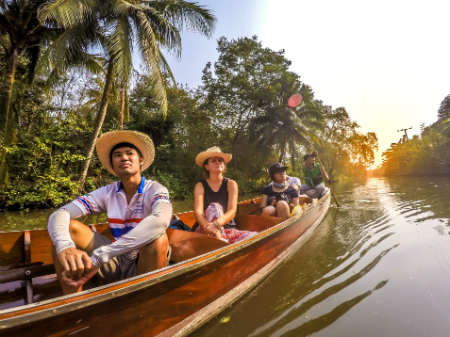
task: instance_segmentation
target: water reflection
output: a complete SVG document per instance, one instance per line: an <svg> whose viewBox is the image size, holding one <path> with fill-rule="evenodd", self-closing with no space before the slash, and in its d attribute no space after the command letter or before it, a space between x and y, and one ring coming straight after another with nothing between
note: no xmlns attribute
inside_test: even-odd
<svg viewBox="0 0 450 337"><path fill-rule="evenodd" d="M322 224L308 241L289 260L244 298L192 335L197 336L327 336L447 336L450 329L450 293L447 289L450 278L450 201L447 196L450 178L433 178L432 185L429 178L398 178L392 179L374 178L363 181L346 182L336 186L334 191L343 207L330 209ZM231 316L229 323L221 324L220 319L225 316Z"/></svg>

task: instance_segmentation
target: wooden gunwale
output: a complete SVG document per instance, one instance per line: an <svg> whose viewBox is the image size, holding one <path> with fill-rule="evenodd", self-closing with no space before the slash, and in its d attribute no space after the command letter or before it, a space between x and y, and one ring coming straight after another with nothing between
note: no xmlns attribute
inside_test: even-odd
<svg viewBox="0 0 450 337"><path fill-rule="evenodd" d="M303 213L301 217L292 218L264 231L252 238L203 255L143 276L138 276L133 278L86 291L80 294L75 294L41 302L27 305L21 307L8 309L0 311L0 329L5 329L74 311L111 299L111 297L119 297L173 278L211 263L243 249L276 233L296 222L321 204L327 199L329 202L329 193L326 197L322 198L316 206ZM281 263L283 259L274 264L270 271ZM326 212L324 210L319 218L322 219ZM287 256L292 252L284 254Z"/></svg>

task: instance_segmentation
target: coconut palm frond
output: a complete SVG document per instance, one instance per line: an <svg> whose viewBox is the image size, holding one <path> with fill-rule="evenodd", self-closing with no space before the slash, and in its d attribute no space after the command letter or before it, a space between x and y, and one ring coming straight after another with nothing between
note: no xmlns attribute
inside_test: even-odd
<svg viewBox="0 0 450 337"><path fill-rule="evenodd" d="M114 58L115 66L114 68L117 80L119 81L128 81L131 75L132 67L132 42L134 38L132 29L126 17L121 17L116 20L116 25L115 29L110 38L108 47L108 51L112 58Z"/></svg>
<svg viewBox="0 0 450 337"><path fill-rule="evenodd" d="M51 21L56 22L63 27L67 29L82 24L91 24L95 21L95 17L97 1L95 0L57 0L47 4L39 9L38 14L38 18L42 23Z"/></svg>

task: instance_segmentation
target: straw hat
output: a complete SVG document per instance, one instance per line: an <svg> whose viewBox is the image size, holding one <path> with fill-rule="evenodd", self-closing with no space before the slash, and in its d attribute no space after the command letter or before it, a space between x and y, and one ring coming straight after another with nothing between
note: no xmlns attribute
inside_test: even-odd
<svg viewBox="0 0 450 337"><path fill-rule="evenodd" d="M111 131L102 135L97 139L96 148L97 156L104 167L112 174L117 176L113 169L110 159L110 153L114 146L120 143L124 143L124 142L132 144L139 150L143 158L143 162L140 170L143 171L149 167L154 160L155 152L154 145L150 137L140 132L134 131Z"/></svg>
<svg viewBox="0 0 450 337"><path fill-rule="evenodd" d="M231 160L232 156L231 154L222 153L219 147L211 147L205 151L198 154L195 161L197 165L203 168L203 163L204 165L205 160L211 157L220 157L224 159L224 163L226 164Z"/></svg>

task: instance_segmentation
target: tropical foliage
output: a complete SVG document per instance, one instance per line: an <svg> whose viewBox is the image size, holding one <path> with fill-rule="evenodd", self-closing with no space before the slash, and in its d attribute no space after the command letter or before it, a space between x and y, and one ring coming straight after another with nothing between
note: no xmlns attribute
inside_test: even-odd
<svg viewBox="0 0 450 337"><path fill-rule="evenodd" d="M282 51L274 51L263 46L256 36L231 40L223 37L218 40L219 60L204 67L201 86L194 88L176 85L170 73L162 73L167 103L167 111L156 93L159 84L150 68L139 73L132 67L125 80L115 70L110 92L105 96L111 57L109 53L87 56L91 49L83 47L80 54L65 58L49 48L46 54L50 59L42 62L40 69L48 70L37 74L33 87L28 86L24 77L17 76L11 106L17 113L18 127L17 140L9 149L9 183L0 190L0 207L45 207L57 205L77 195L79 185L77 180L87 157L86 152L92 132L97 128L100 109L106 109L100 132L123 128L141 131L151 136L156 146L156 159L144 175L159 181L168 187L172 198L185 198L191 196L196 182L203 177L201 171L195 164L195 155L212 146L220 146L223 151L232 153L233 159L228 166L226 175L237 181L241 192L249 192L261 189L269 181L268 168L273 162L284 161L290 166L289 174L302 178L301 164L303 153L317 149L332 179L339 179L356 174L365 174L365 169L372 164L374 151L377 147L377 139L374 133L362 134L343 107L334 109L315 98L313 88L302 82L299 75L289 70L291 64ZM85 190L92 190L116 179L101 167L94 155L87 171ZM287 108L287 101L291 95L300 92L304 101L295 108ZM17 74L26 74L27 58L21 57ZM60 40L73 29L68 23L64 28ZM0 63L0 76L6 74L6 62ZM53 67L62 60L61 69ZM61 20L47 14L54 22ZM133 89L123 83L133 83ZM111 39L104 34L101 39ZM119 61L113 61L115 68Z"/></svg>
<svg viewBox="0 0 450 337"><path fill-rule="evenodd" d="M83 188L96 140L99 135L106 115L109 98L114 82L118 83L120 87L121 97L119 126L122 127L127 94L127 86L130 80L133 67L133 51L137 52L141 57L151 77L152 82L151 89L159 105L160 111L165 115L167 111L166 83L164 73L168 73L173 78L170 68L162 54L161 48L181 56L181 39L180 32L185 27L208 36L212 34L214 29L215 19L209 11L194 3L178 0L145 1L141 0L127 1L122 0L100 1L54 0L42 8L39 15L41 20L48 24L56 23L56 26L67 30L63 38L57 40L50 48L55 53L67 50L66 45L71 44L69 58L64 56L55 58L64 60L63 65L72 65L73 55L77 55L79 51L87 50L93 47L100 50L104 63L106 77L101 101L94 128L91 134L85 154L85 160L79 178L81 188Z"/></svg>

